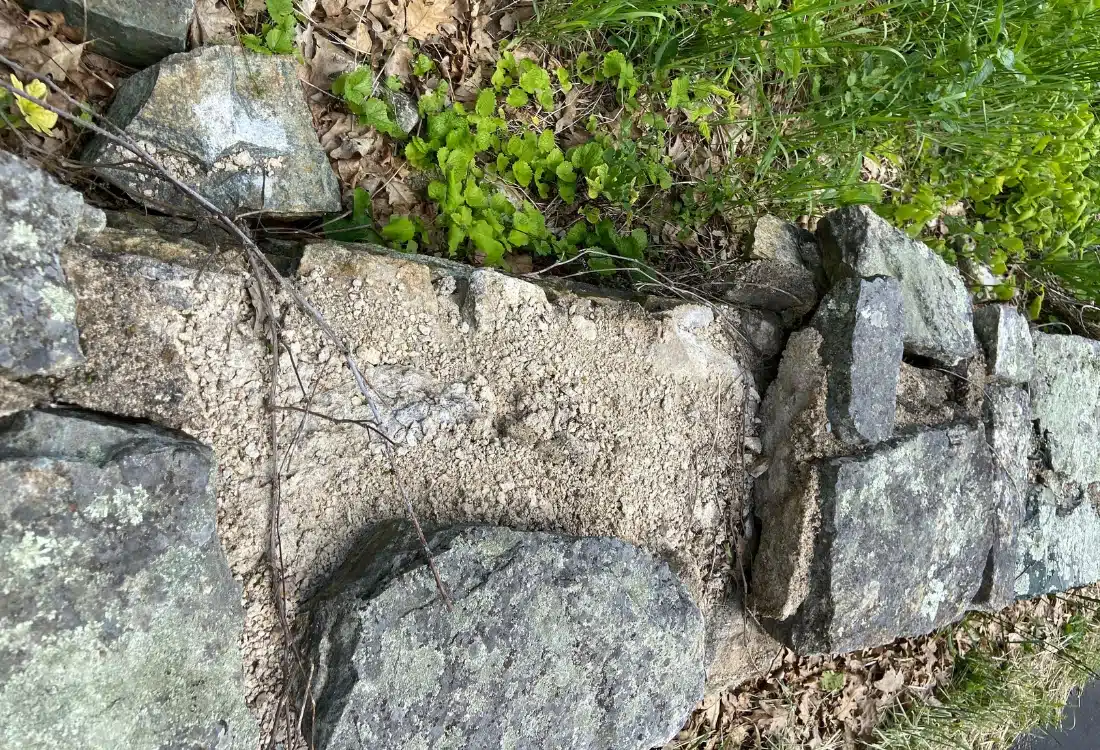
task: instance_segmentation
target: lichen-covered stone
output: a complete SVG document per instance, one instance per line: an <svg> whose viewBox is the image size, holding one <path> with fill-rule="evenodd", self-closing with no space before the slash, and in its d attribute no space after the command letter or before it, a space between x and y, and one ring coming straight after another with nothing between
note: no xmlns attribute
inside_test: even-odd
<svg viewBox="0 0 1100 750"><path fill-rule="evenodd" d="M169 54L184 51L187 45L188 29L194 12L195 0L158 0L151 2L140 0L25 0L24 5L42 10L63 12L69 25L87 32L87 39L93 41L93 51L137 68L142 68L154 64Z"/></svg>
<svg viewBox="0 0 1100 750"><path fill-rule="evenodd" d="M983 412L988 444L992 455L992 493L997 502L994 518L994 540L987 563L987 571L975 604L997 612L1014 600L1017 571L1017 535L1024 518L1024 505L1029 489L1029 462L1033 445L1029 395L1023 388L1005 383L992 383L987 386Z"/></svg>
<svg viewBox="0 0 1100 750"><path fill-rule="evenodd" d="M152 748L250 749L257 743L257 727L245 707L238 640L242 622L239 588L232 579L215 530L211 450L182 434L149 426L108 420L88 413L61 410L21 412L0 420L0 588L4 593L0 623L0 747L144 749Z"/></svg>
<svg viewBox="0 0 1100 750"><path fill-rule="evenodd" d="M417 103L413 97L402 91L394 91L382 85L379 92L380 97L386 102L393 111L394 120L401 132L407 135L411 134L420 122L420 118Z"/></svg>
<svg viewBox="0 0 1100 750"><path fill-rule="evenodd" d="M905 351L950 366L974 355L976 347L973 327L970 297L959 271L950 267L927 246L911 239L901 231L891 226L866 206L851 206L828 213L819 223L817 232L822 248L826 270L832 280L849 277L892 276L900 281L904 303L906 328Z"/></svg>
<svg viewBox="0 0 1100 750"><path fill-rule="evenodd" d="M1063 498L1062 505L1074 504L1085 498L1100 505L1100 380L1100 342L1079 337L1035 332L1034 337L1035 375L1031 383L1032 412L1037 424L1043 451L1047 456L1053 476L1051 484Z"/></svg>
<svg viewBox="0 0 1100 750"><path fill-rule="evenodd" d="M80 194L58 183L43 171L8 153L0 152L0 374L18 378L36 375L59 374L83 362L76 322L76 304L60 263L59 250L80 231L87 209Z"/></svg>
<svg viewBox="0 0 1100 750"><path fill-rule="evenodd" d="M787 515L762 512L761 546L767 545L772 554L753 563L754 604L770 631L798 652L845 652L889 643L898 637L924 634L958 619L972 604L981 589L993 540L995 500L991 496L991 463L982 426L971 422L914 432L883 444L864 455L817 460L810 467L811 478L801 489L801 499L789 502ZM785 558L799 561L781 576L766 567Z"/></svg>
<svg viewBox="0 0 1100 750"><path fill-rule="evenodd" d="M1002 304L977 306L974 315L975 330L985 353L988 374L993 378L1011 383L1026 383L1032 379L1034 368L1034 354L1031 333L1027 319L1012 305Z"/></svg>
<svg viewBox="0 0 1100 750"><path fill-rule="evenodd" d="M297 76L294 60L286 56L255 54L233 46L214 46L171 56L123 82L106 116L158 158L175 176L191 186L229 215L254 212L262 215L292 217L340 210L339 183L318 140ZM171 184L140 164L114 169L113 164L132 161L134 156L99 137L92 140L84 158L96 166L96 173L146 205L171 214L198 214L202 211Z"/></svg>
<svg viewBox="0 0 1100 750"><path fill-rule="evenodd" d="M796 265L804 265L802 246L807 243L816 244L815 236L800 227L770 215L766 215L757 220L753 233L749 257L754 260L775 260Z"/></svg>
<svg viewBox="0 0 1100 750"><path fill-rule="evenodd" d="M900 366L902 362L905 329L901 288L895 279L886 276L867 279L841 279L820 304L811 324L822 334L824 359L828 372L827 416L833 431L845 443L855 446L878 443L893 436Z"/></svg>
<svg viewBox="0 0 1100 750"><path fill-rule="evenodd" d="M453 611L446 608L407 523L389 522L374 528L314 606L313 650L316 745L323 750L368 747L422 747L485 750L507 747L583 750L648 750L674 737L703 691L703 620L678 579L667 567L629 544L609 538L576 538L491 527L452 527L428 536L442 577L454 600Z"/></svg>
<svg viewBox="0 0 1100 750"><path fill-rule="evenodd" d="M1030 596L1070 588L1100 580L1100 449L1100 343L1079 337L1034 332L1035 371L1031 386L1031 408L1039 451L1045 464L1040 471L1040 482L1033 487L1027 499L1026 519L1019 534L1016 591L1017 596Z"/></svg>

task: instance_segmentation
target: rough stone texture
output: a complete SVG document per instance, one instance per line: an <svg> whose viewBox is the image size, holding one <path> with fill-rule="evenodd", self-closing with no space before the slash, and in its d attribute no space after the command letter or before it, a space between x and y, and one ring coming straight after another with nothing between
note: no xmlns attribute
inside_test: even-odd
<svg viewBox="0 0 1100 750"><path fill-rule="evenodd" d="M226 213L258 212L264 215L289 217L341 210L339 184L320 145L298 81L294 60L287 56L254 54L233 46L214 46L172 56L130 78L120 87L106 116L161 160L176 176L194 187ZM96 173L129 193L135 200L169 214L191 214L200 209L157 175L143 170L110 168L133 157L97 136L86 150L85 159L97 166Z"/></svg>
<svg viewBox="0 0 1100 750"><path fill-rule="evenodd" d="M771 511L763 516L762 543L768 544L773 553L754 562L754 603L774 634L798 652L844 652L888 643L898 637L927 633L959 618L971 606L983 586L983 576L993 543L995 500L990 496L991 466L983 429L979 424L963 423L904 435L863 455L818 461L810 467L811 481L801 499L789 502L786 516ZM783 577L767 567L786 558L799 563Z"/></svg>
<svg viewBox="0 0 1100 750"><path fill-rule="evenodd" d="M1003 383L993 383L987 386L984 413L987 439L993 459L993 496L997 501L994 519L994 543L988 558L983 590L979 591L975 604L996 612L1008 606L1015 597L1017 566L1017 533L1024 519L1025 501L1029 487L1029 463L1032 450L1032 434L1030 398L1023 388Z"/></svg>
<svg viewBox="0 0 1100 750"><path fill-rule="evenodd" d="M824 360L828 370L828 394L826 408L829 423L839 439L852 446L878 443L893 436L899 374L903 354L904 320L901 287L895 279L886 276L867 279L841 279L819 305L811 325L822 335Z"/></svg>
<svg viewBox="0 0 1100 750"><path fill-rule="evenodd" d="M59 250L77 234L87 213L83 200L77 192L61 185L41 170L10 154L0 151L0 374L16 378L65 372L83 361L75 319L75 302L60 264Z"/></svg>
<svg viewBox="0 0 1100 750"><path fill-rule="evenodd" d="M481 750L515 747L579 750L648 750L673 738L703 693L703 619L684 588L667 566L627 543L607 538L577 538L483 526L445 529L428 536L441 575L454 601L453 611L447 611L408 524L391 522L371 531L314 608L312 646L316 667L312 693L317 701L316 734L318 746L330 750L367 747L424 747Z"/></svg>
<svg viewBox="0 0 1100 750"><path fill-rule="evenodd" d="M1027 501L1027 517L1020 532L1016 593L1024 597L1074 587L1100 579L1100 450L1100 342L1072 336L1056 335L1034 332L1035 376L1031 383L1031 410L1043 463L1039 484L1032 488Z"/></svg>
<svg viewBox="0 0 1100 750"><path fill-rule="evenodd" d="M954 398L955 390L951 375L947 372L916 367L903 361L899 372L897 396L897 407L895 415L895 429L901 429L912 426L936 426L960 418Z"/></svg>
<svg viewBox="0 0 1100 750"><path fill-rule="evenodd" d="M402 91L393 91L382 85L377 93L394 111L394 120L401 131L407 135L413 133L420 121L418 106L416 100L408 94Z"/></svg>
<svg viewBox="0 0 1100 750"><path fill-rule="evenodd" d="M705 661L707 667L706 696L713 696L767 673L780 664L785 650L781 644L763 629L753 616L747 613L740 597L732 597L715 606L706 618Z"/></svg>
<svg viewBox="0 0 1100 750"><path fill-rule="evenodd" d="M367 248L326 245L308 247L301 264L301 286L334 327L348 338L368 378L383 396L386 424L401 444L396 455L401 478L422 519L432 524L489 523L534 530L617 537L669 560L706 615L724 599L729 574L727 519L739 515L747 471L728 446L739 445L757 410L753 373L775 350L778 328L770 317L739 310L681 305L647 311L635 302L583 297L565 287L548 290L489 271ZM52 394L59 400L176 426L213 445L219 462L219 529L235 574L245 582L248 695L257 712L271 712L277 690L277 651L269 636L279 628L262 562L267 526L269 450L265 437L266 343L243 273L232 254L219 254L199 277L207 249L187 241L108 229L88 244L72 246L62 257L76 294L87 359L86 375L64 379ZM354 547L358 528L405 513L377 439L359 426L286 411L280 419L279 440L286 467L280 529L292 604L323 582ZM281 356L278 403L348 420L372 417L332 348L297 312L288 313L285 334L302 386L287 353Z"/></svg>
<svg viewBox="0 0 1100 750"><path fill-rule="evenodd" d="M754 228L749 255L749 259L780 261L788 264L803 266L812 272L818 293L825 291L827 281L822 262L820 249L813 234L799 226L770 215L766 215L758 219Z"/></svg>
<svg viewBox="0 0 1100 750"><path fill-rule="evenodd" d="M988 374L992 378L1011 383L1026 383L1031 380L1034 370L1034 354L1031 333L1027 319L1012 305L995 304L977 306L974 315L975 332L985 352Z"/></svg>
<svg viewBox="0 0 1100 750"><path fill-rule="evenodd" d="M94 40L92 50L137 68L143 68L157 62L167 55L186 50L188 31L196 0L157 0L151 3L140 0L26 0L23 4L29 8L63 12L69 25L77 29L87 29L87 39Z"/></svg>
<svg viewBox="0 0 1100 750"><path fill-rule="evenodd" d="M794 321L809 313L817 303L818 297L812 272L803 266L776 260L756 260L747 263L737 269L733 279L724 293L724 299L733 303L783 313L785 321Z"/></svg>
<svg viewBox="0 0 1100 750"><path fill-rule="evenodd" d="M867 206L852 206L828 213L818 224L817 234L821 242L825 265L831 280L847 277L893 276L900 282L904 301L906 328L906 351L951 367L974 354L976 347L973 328L970 297L961 275L942 260L928 247L911 239L879 217Z"/></svg>
<svg viewBox="0 0 1100 750"><path fill-rule="evenodd" d="M238 639L241 627L240 589L232 580L215 531L215 511L211 480L213 458L209 449L182 434L71 411L27 411L0 420L0 588L5 594L0 616L0 746L47 748L252 748L258 739L256 726L244 703Z"/></svg>

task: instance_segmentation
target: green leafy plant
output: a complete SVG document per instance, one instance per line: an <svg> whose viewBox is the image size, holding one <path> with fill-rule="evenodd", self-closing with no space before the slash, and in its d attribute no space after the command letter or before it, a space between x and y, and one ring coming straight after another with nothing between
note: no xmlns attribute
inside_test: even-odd
<svg viewBox="0 0 1100 750"><path fill-rule="evenodd" d="M241 36L241 42L248 49L256 53L288 55L297 53L294 42L297 31L297 20L293 7L293 0L266 0L266 6L271 22L262 24L260 34L245 34Z"/></svg>
<svg viewBox="0 0 1100 750"><path fill-rule="evenodd" d="M356 187L353 192L353 200L350 215L331 218L323 224L322 229L326 238L331 240L343 242L365 242L383 244L383 237L375 230L370 193L364 189Z"/></svg>
<svg viewBox="0 0 1100 750"><path fill-rule="evenodd" d="M404 138L405 134L401 130L396 121L392 107L386 101L373 96L374 86L374 75L370 66L362 66L355 70L338 76L332 84L332 93L342 98L350 111L357 116L360 123L371 127L394 138Z"/></svg>

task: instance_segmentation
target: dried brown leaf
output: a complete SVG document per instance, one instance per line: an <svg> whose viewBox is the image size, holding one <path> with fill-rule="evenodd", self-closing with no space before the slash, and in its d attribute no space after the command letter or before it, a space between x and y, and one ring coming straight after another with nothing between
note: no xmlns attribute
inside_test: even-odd
<svg viewBox="0 0 1100 750"><path fill-rule="evenodd" d="M364 55L369 55L373 47L373 41L371 36L369 23L364 22L359 22L356 26L355 30L349 35L347 42L350 48Z"/></svg>
<svg viewBox="0 0 1100 750"><path fill-rule="evenodd" d="M449 0L409 0L405 8L405 25L404 32L417 40L424 41L436 34L440 25L453 21L454 15L454 4Z"/></svg>
<svg viewBox="0 0 1100 750"><path fill-rule="evenodd" d="M230 44L236 40L236 29L237 19L232 10L226 5L224 0L197 0L193 17L191 33L193 46L200 46L208 44Z"/></svg>

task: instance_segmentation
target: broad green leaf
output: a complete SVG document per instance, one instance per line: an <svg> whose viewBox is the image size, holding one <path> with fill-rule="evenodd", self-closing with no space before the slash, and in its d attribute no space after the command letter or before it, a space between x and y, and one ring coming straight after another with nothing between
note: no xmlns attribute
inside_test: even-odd
<svg viewBox="0 0 1100 750"><path fill-rule="evenodd" d="M556 146L555 139L553 131L544 128L539 134L537 142L538 151L543 154L549 154Z"/></svg>
<svg viewBox="0 0 1100 750"><path fill-rule="evenodd" d="M478 116L485 118L489 118L494 114L496 107L496 95L491 89L482 89L479 94L475 106L475 111Z"/></svg>
<svg viewBox="0 0 1100 750"><path fill-rule="evenodd" d="M555 68L555 74L558 80L560 87L563 92L567 93L572 90L573 85L570 79L568 71L562 67Z"/></svg>
<svg viewBox="0 0 1100 750"><path fill-rule="evenodd" d="M406 216L393 216L385 226L381 230L382 236L388 240L402 243L410 241L415 235L416 227L412 219Z"/></svg>
<svg viewBox="0 0 1100 750"><path fill-rule="evenodd" d="M263 54L272 54L272 51L266 47L263 40L258 36L254 34L242 34L240 39L245 48L253 52Z"/></svg>
<svg viewBox="0 0 1100 750"><path fill-rule="evenodd" d="M526 92L519 88L512 88L507 95L506 102L510 107L518 109L527 105L529 101L529 97Z"/></svg>
<svg viewBox="0 0 1100 750"><path fill-rule="evenodd" d="M532 178L532 170L530 165L527 161L521 160L512 165L512 173L517 183L524 187L528 186Z"/></svg>
<svg viewBox="0 0 1100 750"><path fill-rule="evenodd" d="M277 23L288 16L293 17L294 10L293 7L293 0L266 0L266 6L269 16Z"/></svg>
<svg viewBox="0 0 1100 750"><path fill-rule="evenodd" d="M520 76L519 83L520 87L526 92L530 94L535 94L541 91L548 91L550 88L550 80L548 72L540 67L535 66L529 69Z"/></svg>

